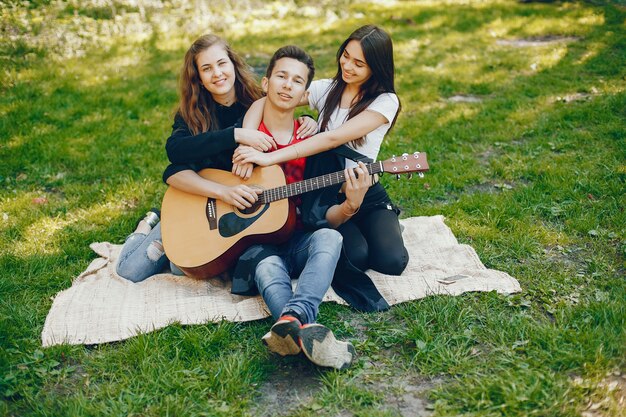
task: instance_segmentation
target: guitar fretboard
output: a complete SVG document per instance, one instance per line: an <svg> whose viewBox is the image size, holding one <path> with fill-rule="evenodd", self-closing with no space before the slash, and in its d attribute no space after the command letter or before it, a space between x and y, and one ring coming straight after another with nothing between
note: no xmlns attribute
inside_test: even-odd
<svg viewBox="0 0 626 417"><path fill-rule="evenodd" d="M323 188L333 185L345 182L346 180L344 170L332 173L323 175L309 179L266 190L259 196L258 202L262 204L268 203ZM383 166L381 161L369 164L365 164L369 175L383 172Z"/></svg>

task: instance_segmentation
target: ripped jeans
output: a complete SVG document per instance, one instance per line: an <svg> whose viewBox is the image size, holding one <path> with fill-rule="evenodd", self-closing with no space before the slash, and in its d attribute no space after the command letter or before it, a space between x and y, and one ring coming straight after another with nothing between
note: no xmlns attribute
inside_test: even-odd
<svg viewBox="0 0 626 417"><path fill-rule="evenodd" d="M185 274L167 259L163 247L161 233L161 226L158 222L147 235L140 233L133 233L128 236L121 250L116 268L117 274L124 278L133 282L140 282L153 275L163 272L169 264L172 274L179 275Z"/></svg>

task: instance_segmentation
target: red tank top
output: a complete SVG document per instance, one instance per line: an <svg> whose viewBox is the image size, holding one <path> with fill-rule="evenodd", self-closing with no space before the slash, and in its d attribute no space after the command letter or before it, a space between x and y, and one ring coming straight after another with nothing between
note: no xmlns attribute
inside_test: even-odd
<svg viewBox="0 0 626 417"><path fill-rule="evenodd" d="M304 157L285 162L281 166L285 174L287 184L288 184L304 180L304 172L306 161ZM285 148L306 140L308 138L296 139L296 132L300 125L297 120L294 120L294 124L293 135L289 143L284 145L277 144L279 149ZM297 219L297 228L302 228L302 224L300 218L300 209L301 201L300 194L289 198L296 205ZM264 124L262 121L258 128L258 130L273 137L271 133Z"/></svg>

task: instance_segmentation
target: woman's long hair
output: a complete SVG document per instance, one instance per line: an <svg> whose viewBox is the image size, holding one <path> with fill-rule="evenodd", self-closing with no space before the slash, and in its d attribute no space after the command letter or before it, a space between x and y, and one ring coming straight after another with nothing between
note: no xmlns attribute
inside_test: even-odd
<svg viewBox="0 0 626 417"><path fill-rule="evenodd" d="M351 105L347 119L353 118L367 108L381 93L395 93L394 76L395 72L393 54L393 45L390 36L382 29L374 25L365 25L355 30L342 44L336 54L337 72L333 79L328 96L322 108L322 119L320 127L321 132L326 130L332 114L336 108L340 106L341 100L346 84L342 77L342 72L340 60L349 41L356 40L360 43L366 62L372 73L369 79L362 84L359 93L356 97L356 102ZM365 138L361 138L351 142L358 147L364 143ZM400 104L398 110L390 126L393 127L401 108Z"/></svg>
<svg viewBox="0 0 626 417"><path fill-rule="evenodd" d="M247 109L256 100L262 97L262 91L249 67L241 57L231 49L227 42L212 33L202 36L196 40L185 54L183 66L181 72L179 88L180 96L178 111L194 135L211 130L217 130L221 128L216 117L216 103L212 96L203 86L199 74L196 61L198 54L216 44L222 45L234 66L235 72L235 82L234 86L237 101Z"/></svg>

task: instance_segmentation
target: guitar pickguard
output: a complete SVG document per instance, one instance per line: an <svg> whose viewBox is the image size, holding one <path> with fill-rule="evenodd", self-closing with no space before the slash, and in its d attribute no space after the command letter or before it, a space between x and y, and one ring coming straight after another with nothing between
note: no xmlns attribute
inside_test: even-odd
<svg viewBox="0 0 626 417"><path fill-rule="evenodd" d="M225 214L219 219L218 230L221 236L225 238L231 237L241 232L250 226L266 212L269 208L270 204L265 204L261 211L257 215L247 218L243 218L239 217L233 212Z"/></svg>

